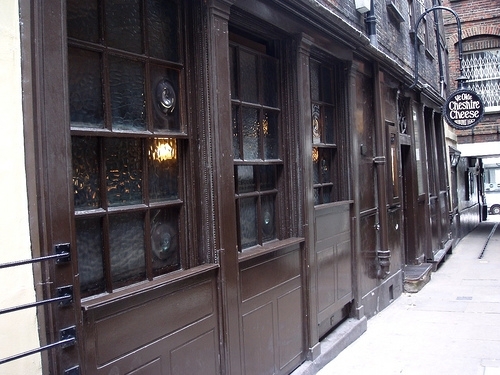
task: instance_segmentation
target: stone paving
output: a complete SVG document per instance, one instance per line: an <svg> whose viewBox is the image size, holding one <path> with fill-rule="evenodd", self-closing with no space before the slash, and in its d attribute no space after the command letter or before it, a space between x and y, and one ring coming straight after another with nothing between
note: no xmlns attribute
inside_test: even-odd
<svg viewBox="0 0 500 375"><path fill-rule="evenodd" d="M316 374L318 375L389 375L398 374L421 375L500 375L500 215L490 216L472 232L462 239L439 269L431 275L431 281L417 293L404 293L389 306L368 321L368 330ZM493 229L496 229L485 249L484 246Z"/></svg>

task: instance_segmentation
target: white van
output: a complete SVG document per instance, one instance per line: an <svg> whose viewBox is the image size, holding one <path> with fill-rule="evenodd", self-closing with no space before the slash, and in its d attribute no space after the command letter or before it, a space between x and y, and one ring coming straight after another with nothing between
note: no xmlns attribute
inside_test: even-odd
<svg viewBox="0 0 500 375"><path fill-rule="evenodd" d="M500 191L494 191L496 192L490 191L486 191L485 194L486 200L486 204L489 209L489 213L493 215L495 215L500 214Z"/></svg>

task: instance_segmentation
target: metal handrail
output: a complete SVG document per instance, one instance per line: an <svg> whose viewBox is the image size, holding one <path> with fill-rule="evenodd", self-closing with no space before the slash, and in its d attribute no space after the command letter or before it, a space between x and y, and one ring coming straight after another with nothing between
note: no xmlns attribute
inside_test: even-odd
<svg viewBox="0 0 500 375"><path fill-rule="evenodd" d="M71 326L59 331L60 335L60 340L56 342L0 359L0 365L34 354L57 347L68 347L76 344L76 326ZM0 310L0 315L17 311L29 308L48 304L58 302L60 306L67 306L73 302L73 286L70 285L56 288L57 293L57 297L11 307ZM50 255L0 264L0 269L24 265L37 263L49 260L55 260L57 264L69 262L71 260L70 253L70 243L56 244L54 248L55 254ZM74 369L78 369L77 365Z"/></svg>
<svg viewBox="0 0 500 375"><path fill-rule="evenodd" d="M0 365L34 354L47 350L60 346L67 347L75 344L76 340L76 330L75 326L66 328L60 331L61 338L60 341L53 343L37 348L26 351L6 358L0 359Z"/></svg>

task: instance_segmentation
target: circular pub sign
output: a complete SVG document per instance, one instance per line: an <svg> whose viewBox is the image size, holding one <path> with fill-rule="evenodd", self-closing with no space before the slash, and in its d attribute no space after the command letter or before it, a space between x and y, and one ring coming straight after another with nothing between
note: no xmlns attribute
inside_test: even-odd
<svg viewBox="0 0 500 375"><path fill-rule="evenodd" d="M471 128L477 125L482 119L484 112L484 106L482 101L475 91L467 89L459 89L449 96L445 103L444 111L446 119L450 125L456 129L462 130Z"/></svg>

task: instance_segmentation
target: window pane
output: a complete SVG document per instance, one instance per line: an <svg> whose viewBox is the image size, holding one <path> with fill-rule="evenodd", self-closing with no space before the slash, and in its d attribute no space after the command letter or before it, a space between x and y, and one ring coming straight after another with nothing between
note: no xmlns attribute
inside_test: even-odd
<svg viewBox="0 0 500 375"><path fill-rule="evenodd" d="M147 8L148 12L148 30L150 55L162 59L172 61L179 61L179 43L178 39L179 35L178 24L178 11L176 3L172 1L152 0L148 0Z"/></svg>
<svg viewBox="0 0 500 375"><path fill-rule="evenodd" d="M76 210L94 209L100 207L100 185L98 139L94 137L72 137L72 160L73 174L74 196L74 205Z"/></svg>
<svg viewBox="0 0 500 375"><path fill-rule="evenodd" d="M333 144L335 143L334 134L334 111L333 107L329 106L325 106L324 109L324 129L326 140L325 138L325 143L329 144Z"/></svg>
<svg viewBox="0 0 500 375"><path fill-rule="evenodd" d="M319 179L320 173L320 169L319 154L319 150L316 146L313 150L312 160L313 162L313 184L319 184L320 182L320 177Z"/></svg>
<svg viewBox="0 0 500 375"><path fill-rule="evenodd" d="M101 82L102 82L100 56L98 53L80 50L75 48L68 48L69 77L69 92L70 116L71 126L98 128L104 128L104 123Z"/></svg>
<svg viewBox="0 0 500 375"><path fill-rule="evenodd" d="M233 158L236 159L241 159L240 148L240 144L239 123L239 114L238 107L234 106L232 106L232 120L233 142L233 154L234 152Z"/></svg>
<svg viewBox="0 0 500 375"><path fill-rule="evenodd" d="M328 203L332 201L331 195L332 191L332 187L330 186L326 186L321 190L323 190L322 203Z"/></svg>
<svg viewBox="0 0 500 375"><path fill-rule="evenodd" d="M263 237L263 242L272 240L276 238L275 231L275 195L267 195L262 197L261 220L262 229Z"/></svg>
<svg viewBox="0 0 500 375"><path fill-rule="evenodd" d="M175 139L154 139L149 141L148 159L149 171L149 197L151 202L176 199L179 197L178 192L178 177L179 171L178 166L177 145Z"/></svg>
<svg viewBox="0 0 500 375"><path fill-rule="evenodd" d="M114 129L131 130L137 129L141 130L145 129L145 104L144 85L145 81L143 64L115 57L110 57L110 85L112 116L112 125Z"/></svg>
<svg viewBox="0 0 500 375"><path fill-rule="evenodd" d="M319 101L320 99L320 86L319 69L320 65L318 63L311 61L310 67L311 77L311 99L314 101Z"/></svg>
<svg viewBox="0 0 500 375"><path fill-rule="evenodd" d="M126 205L142 203L142 148L140 139L116 138L104 139L104 149L106 164L106 179L108 203L111 206Z"/></svg>
<svg viewBox="0 0 500 375"><path fill-rule="evenodd" d="M155 276L171 270L174 268L178 269L180 265L180 253L178 219L178 214L177 210L169 210L163 209L161 210L155 210L151 212L151 244L153 255L152 259L153 265L153 269Z"/></svg>
<svg viewBox="0 0 500 375"><path fill-rule="evenodd" d="M257 231L257 198L246 198L239 200L239 219L240 229L241 243L242 249L257 245L258 244Z"/></svg>
<svg viewBox="0 0 500 375"><path fill-rule="evenodd" d="M259 127L258 110L250 108L242 108L243 134L243 158L246 160L254 160L259 158Z"/></svg>
<svg viewBox="0 0 500 375"><path fill-rule="evenodd" d="M144 233L143 230L144 213L134 213L132 214L126 214L110 216L109 221L109 234L110 256L111 272L113 288L115 288L134 281L145 279Z"/></svg>
<svg viewBox="0 0 500 375"><path fill-rule="evenodd" d="M264 159L279 159L279 148L278 125L278 115L275 113L267 113L264 115L263 124L264 146Z"/></svg>
<svg viewBox="0 0 500 375"><path fill-rule="evenodd" d="M97 43L99 40L99 29L97 0L88 0L84 1L78 0L67 0L67 13L68 35L70 37Z"/></svg>
<svg viewBox="0 0 500 375"><path fill-rule="evenodd" d="M237 183L236 190L238 194L246 193L250 192L255 191L255 183L254 170L253 166L236 166L236 173Z"/></svg>
<svg viewBox="0 0 500 375"><path fill-rule="evenodd" d="M104 292L105 288L104 270L103 265L101 219L89 219L85 220L76 220L76 241L78 256L78 268L81 292L84 295L94 294Z"/></svg>
<svg viewBox="0 0 500 375"><path fill-rule="evenodd" d="M322 67L321 72L321 80L320 82L322 90L321 96L321 100L327 103L332 103L332 81L331 70L325 67Z"/></svg>
<svg viewBox="0 0 500 375"><path fill-rule="evenodd" d="M253 54L241 51L240 56L240 76L245 78L240 82L241 86L241 99L248 102L257 103L258 101L258 87L257 64L257 57Z"/></svg>
<svg viewBox="0 0 500 375"><path fill-rule="evenodd" d="M275 189L276 187L276 166L270 165L272 166L260 166L259 168L260 184L260 190L262 191Z"/></svg>
<svg viewBox="0 0 500 375"><path fill-rule="evenodd" d="M231 99L238 99L239 97L239 92L238 88L239 82L238 78L237 57L237 51L235 47L230 47L229 51L230 57L229 55L230 66L231 88Z"/></svg>
<svg viewBox="0 0 500 375"><path fill-rule="evenodd" d="M154 111L154 128L162 130L165 129L179 131L181 130L179 92L179 71L156 65L150 65L150 77Z"/></svg>
<svg viewBox="0 0 500 375"><path fill-rule="evenodd" d="M329 149L322 149L324 150L320 150L320 182L323 183L327 183L332 182L332 178L331 173L332 167L331 162L332 164L331 155L331 150Z"/></svg>
<svg viewBox="0 0 500 375"><path fill-rule="evenodd" d="M319 205L321 203L320 198L320 188L314 188L314 198L313 196L314 205Z"/></svg>
<svg viewBox="0 0 500 375"><path fill-rule="evenodd" d="M263 82L264 100L263 104L269 106L273 107L277 107L278 103L278 68L276 60L269 57L262 57L262 66Z"/></svg>
<svg viewBox="0 0 500 375"><path fill-rule="evenodd" d="M141 15L141 0L130 0L126 1L112 0L107 0L105 3L105 15L106 33L105 37L108 46L137 53L142 53L142 38Z"/></svg>
<svg viewBox="0 0 500 375"><path fill-rule="evenodd" d="M312 129L313 143L320 143L321 141L321 127L320 120L321 122L320 116L321 114L320 110L320 106L317 104L313 104L312 107Z"/></svg>

